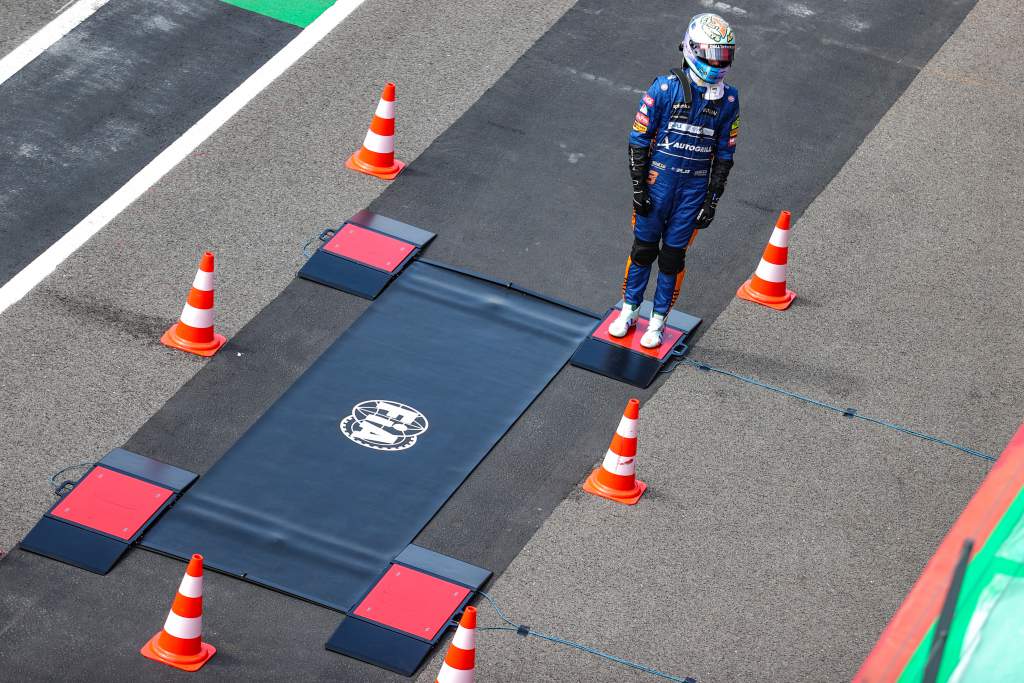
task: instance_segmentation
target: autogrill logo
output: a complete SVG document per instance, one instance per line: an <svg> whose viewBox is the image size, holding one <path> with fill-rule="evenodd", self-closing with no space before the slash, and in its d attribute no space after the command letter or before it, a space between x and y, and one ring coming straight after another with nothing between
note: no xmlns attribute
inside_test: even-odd
<svg viewBox="0 0 1024 683"><path fill-rule="evenodd" d="M679 142L670 142L667 136L658 144L658 148L667 149L671 149L682 150L697 153L710 153L712 150L712 146L692 145L694 144Z"/></svg>
<svg viewBox="0 0 1024 683"><path fill-rule="evenodd" d="M407 449L415 445L419 437L427 431L429 424L427 418L417 410L405 404L386 400L369 400L358 403L354 406L350 415L341 420L339 427L342 433L348 438L359 445L376 450L395 451Z"/></svg>

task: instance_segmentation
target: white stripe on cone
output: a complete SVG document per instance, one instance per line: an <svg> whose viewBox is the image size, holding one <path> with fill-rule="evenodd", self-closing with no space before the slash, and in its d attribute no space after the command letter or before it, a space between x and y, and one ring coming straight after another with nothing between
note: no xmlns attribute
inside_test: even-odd
<svg viewBox="0 0 1024 683"><path fill-rule="evenodd" d="M463 650L475 650L475 629L468 629L460 626L453 637L452 644L453 645Z"/></svg>
<svg viewBox="0 0 1024 683"><path fill-rule="evenodd" d="M617 454L612 450L608 450L602 465L605 470L613 474L626 476L635 474L635 457L631 456L627 457L621 456Z"/></svg>
<svg viewBox="0 0 1024 683"><path fill-rule="evenodd" d="M474 670L464 670L456 669L450 666L445 662L438 674L436 680L437 683L474 683L475 679L475 674Z"/></svg>
<svg viewBox="0 0 1024 683"><path fill-rule="evenodd" d="M180 317L181 322L191 327L198 328L208 328L213 326L214 322L214 314L213 309L198 309L186 303Z"/></svg>
<svg viewBox="0 0 1024 683"><path fill-rule="evenodd" d="M193 288L202 291L214 291L214 273L201 270L198 270L193 282Z"/></svg>
<svg viewBox="0 0 1024 683"><path fill-rule="evenodd" d="M786 281L786 264L781 265L769 263L762 258L755 272L756 276L763 280L770 282L778 283Z"/></svg>
<svg viewBox="0 0 1024 683"><path fill-rule="evenodd" d="M395 119L395 102L380 99L375 112L376 116L385 119Z"/></svg>
<svg viewBox="0 0 1024 683"><path fill-rule="evenodd" d="M771 245L782 248L788 248L789 236L790 231L777 228L775 228L769 241Z"/></svg>
<svg viewBox="0 0 1024 683"><path fill-rule="evenodd" d="M185 574L177 591L182 595L189 598L198 598L202 596L203 580L201 576L197 577Z"/></svg>
<svg viewBox="0 0 1024 683"><path fill-rule="evenodd" d="M371 130L368 130L363 145L365 148L371 151L379 153L394 153L394 140L393 136L382 136L375 133Z"/></svg>
<svg viewBox="0 0 1024 683"><path fill-rule="evenodd" d="M189 618L180 616L172 611L169 612L164 627L164 629L168 634L181 639L188 639L200 637L202 629L202 616Z"/></svg>
<svg viewBox="0 0 1024 683"><path fill-rule="evenodd" d="M630 418L623 416L617 429L617 434L624 438L635 439L638 435L638 430L639 420Z"/></svg>

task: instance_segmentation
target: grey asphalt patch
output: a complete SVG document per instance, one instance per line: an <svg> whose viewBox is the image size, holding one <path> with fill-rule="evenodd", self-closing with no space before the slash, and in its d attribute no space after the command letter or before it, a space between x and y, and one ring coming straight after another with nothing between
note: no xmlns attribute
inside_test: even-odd
<svg viewBox="0 0 1024 683"><path fill-rule="evenodd" d="M112 0L0 86L0 216L0 239L6 247L0 255L0 283L6 282L96 208L300 32L298 28L215 0L175 3L162 0Z"/></svg>
<svg viewBox="0 0 1024 683"><path fill-rule="evenodd" d="M774 679L815 681L849 679L990 466L966 454L829 412L716 375L688 368L676 372L643 408L638 471L651 488L632 511L579 493L563 502L492 590L504 608L540 629L592 644L616 643L613 652L707 681L751 680L770 672ZM1024 243L1017 220L1024 208L1019 127L1024 50L998 27L1022 22L1021 6L1004 0L983 0L903 95L793 229L789 283L799 296L791 309L782 314L738 300L730 304L692 352L694 357L998 454L1020 422L1024 373L1020 319L1024 295L1012 282L1024 269ZM496 679L557 680L585 665L578 655L535 641L485 632L479 645L480 675ZM979 40L998 36L975 77L958 68ZM630 680L629 672L609 665L586 680ZM993 138L1002 141L995 155L975 152ZM483 624L497 623L485 607Z"/></svg>
<svg viewBox="0 0 1024 683"><path fill-rule="evenodd" d="M446 128L563 12L569 2L508 6L502 3L447 3L439 8L418 3L370 0L203 145L58 268L52 276L0 317L0 414L5 415L0 457L6 472L0 487L0 547L8 548L27 531L52 499L47 480L51 473L73 463L94 460L125 441L205 364L199 359L159 346L159 335L179 314L200 253L207 248L218 254L217 329L231 337L289 283L302 262L301 243L324 227L332 226L371 203L386 184L345 170L342 160L360 145L384 81L398 81L398 148L401 159L411 161ZM388 36L387 49L370 62L361 46L382 32Z"/></svg>
<svg viewBox="0 0 1024 683"><path fill-rule="evenodd" d="M562 503L491 590L504 612L536 629L583 643L677 675L693 675L702 681L755 681L766 672L784 681L848 680L887 616L878 596L899 597L893 584L910 585L944 532L944 526L966 502L986 468L979 460L943 460L949 451L896 433L854 428L844 418L771 394L736 390L710 375L689 371L672 379L642 408L638 473L650 488L634 509L577 492ZM483 633L478 646L480 677L489 680L559 681L581 670L593 681L650 680L624 668L565 648L503 633ZM480 605L482 625L501 624L488 606Z"/></svg>

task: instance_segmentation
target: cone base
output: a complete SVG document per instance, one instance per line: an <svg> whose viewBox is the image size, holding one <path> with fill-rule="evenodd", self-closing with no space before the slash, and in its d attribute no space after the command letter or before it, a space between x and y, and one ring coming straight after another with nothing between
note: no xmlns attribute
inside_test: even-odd
<svg viewBox="0 0 1024 683"><path fill-rule="evenodd" d="M756 303L778 310L784 310L788 308L797 295L792 291L787 289L785 295L777 296L771 296L762 294L753 289L751 285L752 279L748 279L737 291L736 297Z"/></svg>
<svg viewBox="0 0 1024 683"><path fill-rule="evenodd" d="M582 487L584 491L613 501L628 505L635 505L648 487L645 483L636 478L633 489L625 491L611 488L601 483L598 478L602 468L598 467L591 474L585 482Z"/></svg>
<svg viewBox="0 0 1024 683"><path fill-rule="evenodd" d="M211 357L227 342L226 338L222 335L214 333L214 338L211 342L199 343L190 341L178 335L177 330L178 324L174 323L164 334L159 341L166 346L204 357Z"/></svg>
<svg viewBox="0 0 1024 683"><path fill-rule="evenodd" d="M377 167L362 161L357 157L358 152L353 154L344 162L347 168L386 180L393 179L405 168L406 164L396 159L391 167Z"/></svg>
<svg viewBox="0 0 1024 683"><path fill-rule="evenodd" d="M157 642L162 632L158 632L140 649L140 653L145 657L178 669L191 672L199 670L216 652L216 648L208 643L202 641L200 653L190 656L185 656L174 654L160 648Z"/></svg>

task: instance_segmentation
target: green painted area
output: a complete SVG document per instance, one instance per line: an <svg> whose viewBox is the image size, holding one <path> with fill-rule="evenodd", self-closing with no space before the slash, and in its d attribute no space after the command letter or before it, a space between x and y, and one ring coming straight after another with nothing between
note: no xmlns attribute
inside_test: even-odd
<svg viewBox="0 0 1024 683"><path fill-rule="evenodd" d="M1024 682L1024 633L1024 490L1016 497L984 545L969 565L958 601L938 678L938 682L969 683ZM918 683L923 675L935 627L934 623L901 675L899 683Z"/></svg>
<svg viewBox="0 0 1024 683"><path fill-rule="evenodd" d="M335 0L221 0L229 4L303 28L307 26L335 2Z"/></svg>

